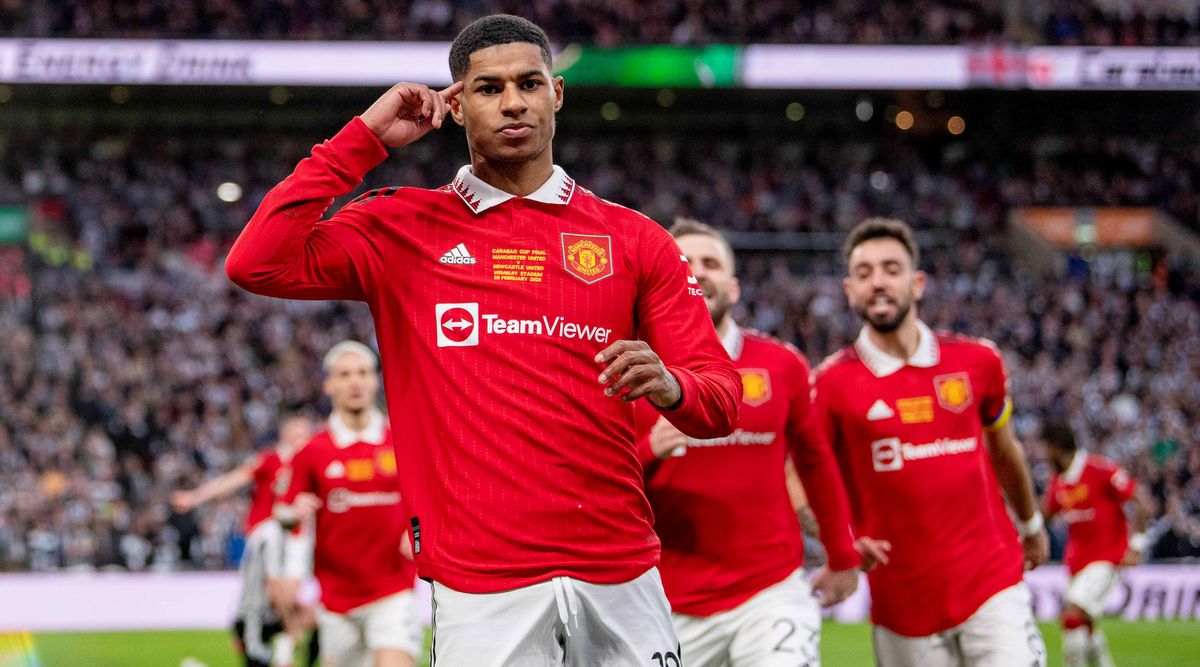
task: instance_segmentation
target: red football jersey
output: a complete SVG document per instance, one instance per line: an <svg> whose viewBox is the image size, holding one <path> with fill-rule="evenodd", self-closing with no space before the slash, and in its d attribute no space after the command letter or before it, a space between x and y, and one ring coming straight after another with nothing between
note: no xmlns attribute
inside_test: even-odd
<svg viewBox="0 0 1200 667"><path fill-rule="evenodd" d="M464 167L451 185L435 190L388 188L363 195L325 222L318 221L333 198L347 193L388 153L357 117L267 195L226 259L229 276L249 290L276 297L364 300L374 315L389 406L401 460L401 486L412 513L414 548L421 576L470 594L502 591L564 575L595 583L629 582L657 563L659 550L635 449L633 406L604 395L594 355L617 340L641 338L655 350L682 386L682 404L664 414L684 431L699 437L718 437L732 432L740 399L741 381L716 337L700 293L673 239L663 228L638 213L603 200L581 188L558 167L539 191L517 198L485 184Z"/></svg>
<svg viewBox="0 0 1200 667"><path fill-rule="evenodd" d="M1053 476L1045 496L1046 514L1060 514L1068 524L1068 540L1064 556L1064 562L1072 574L1097 561L1119 564L1128 547L1128 528L1123 506L1134 494L1136 483L1123 469L1110 460L1078 450L1071 464L1063 474Z"/></svg>
<svg viewBox="0 0 1200 667"><path fill-rule="evenodd" d="M264 521L271 518L277 491L275 487L276 478L284 464L276 449L257 454L253 462L251 494L251 502L245 524L245 534L249 535L256 527Z"/></svg>
<svg viewBox="0 0 1200 667"><path fill-rule="evenodd" d="M732 609L764 589L778 583L803 564L803 539L797 515L790 501L785 482L784 461L790 452L821 527L833 569L846 569L860 562L853 544L846 496L834 457L811 417L808 363L795 348L759 332L732 327L723 341L743 379L743 402L737 427L731 436L704 440L690 439L683 451L659 460L649 447L649 431L660 415L647 406L638 407L639 449L646 467L646 486L662 547L660 570L666 592L674 612L705 617Z"/></svg>
<svg viewBox="0 0 1200 667"><path fill-rule="evenodd" d="M907 362L891 357L870 342L865 328L855 345L831 356L816 370L814 384L815 405L839 460L848 487L856 534L891 541L890 563L870 572L873 622L904 636L924 636L947 630L965 621L986 599L1022 580L1022 551L991 464L984 437L984 426L998 426L1009 414L1005 371L998 351L988 342L932 331L922 324L918 351Z"/></svg>
<svg viewBox="0 0 1200 667"><path fill-rule="evenodd" d="M280 501L290 505L301 492L313 493L323 502L315 517L316 525L313 570L321 588L321 602L330 612L343 613L413 586L415 581L415 564L400 553L406 518L398 486L396 457L383 415L376 412L364 434L355 434L334 415L329 420L328 429L319 433L292 459L290 486Z"/></svg>

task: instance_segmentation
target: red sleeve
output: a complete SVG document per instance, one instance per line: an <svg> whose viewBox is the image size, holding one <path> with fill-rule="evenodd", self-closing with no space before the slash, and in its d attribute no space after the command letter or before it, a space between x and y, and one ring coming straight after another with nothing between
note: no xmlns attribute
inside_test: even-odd
<svg viewBox="0 0 1200 667"><path fill-rule="evenodd" d="M1119 502L1124 502L1132 498L1136 489L1136 482L1123 468L1116 466L1112 472L1108 480L1109 488Z"/></svg>
<svg viewBox="0 0 1200 667"><path fill-rule="evenodd" d="M839 467L842 481L848 497L856 497L855 478L849 451L842 438L835 406L837 402L836 391L832 381L818 369L812 376L811 403L815 431L831 450ZM849 503L851 517L856 535L871 536L872 532L867 521L868 517L862 513L862 503Z"/></svg>
<svg viewBox="0 0 1200 667"><path fill-rule="evenodd" d="M998 427L1003 425L1010 416L1011 410L1008 394L1008 381L1002 358L998 348L989 341L984 340L983 344L986 351L984 367L981 375L982 385L979 399L980 415L984 425L991 427Z"/></svg>
<svg viewBox="0 0 1200 667"><path fill-rule="evenodd" d="M378 249L370 236L376 222L359 206L345 207L328 221L320 220L335 198L351 192L361 181L364 175L387 157L387 151L357 116L331 139L314 147L311 156L301 161L292 174L267 194L231 249L226 261L226 271L232 281L248 291L274 297L300 299L342 299L363 300L375 267L380 266Z"/></svg>
<svg viewBox="0 0 1200 667"><path fill-rule="evenodd" d="M313 482L314 470L314 462L311 452L313 448L310 443L296 453L291 462L290 478L286 489L279 498L279 502L286 505L292 504L300 493L314 493L316 488Z"/></svg>
<svg viewBox="0 0 1200 667"><path fill-rule="evenodd" d="M854 546L847 496L829 441L823 434L812 406L808 365L797 352L794 360L790 360L786 372L788 385L792 390L789 402L788 420L785 434L792 458L820 528L821 539L828 555L829 567L834 570L843 570L860 565L860 558Z"/></svg>
<svg viewBox="0 0 1200 667"><path fill-rule="evenodd" d="M681 402L673 409L660 409L661 413L683 433L695 438L713 438L726 436L733 431L737 422L742 395L742 384L739 375L721 344L699 290L693 286L690 268L672 237L658 225L651 225L651 232L645 235L640 249L642 271L636 312L639 335L659 356L670 372L678 379L682 392Z"/></svg>
<svg viewBox="0 0 1200 667"><path fill-rule="evenodd" d="M660 460L654 454L650 444L650 432L653 426L659 418L659 414L648 401L635 403L634 408L635 442L638 457L647 478L651 476Z"/></svg>

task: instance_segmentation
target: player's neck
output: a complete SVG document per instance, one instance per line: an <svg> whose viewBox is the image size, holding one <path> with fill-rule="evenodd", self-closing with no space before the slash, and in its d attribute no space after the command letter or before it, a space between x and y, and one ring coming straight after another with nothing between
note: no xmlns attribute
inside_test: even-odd
<svg viewBox="0 0 1200 667"><path fill-rule="evenodd" d="M907 360L917 353L920 342L920 331L915 314L911 312L895 330L888 332L881 332L872 327L868 326L868 335L872 343L878 348L889 355L898 359Z"/></svg>
<svg viewBox="0 0 1200 667"><path fill-rule="evenodd" d="M726 315L716 326L717 335L719 339L723 340L730 330L734 325L732 317Z"/></svg>
<svg viewBox="0 0 1200 667"><path fill-rule="evenodd" d="M516 163L496 163L476 155L472 156L472 174L488 184L504 192L523 198L536 191L549 180L553 172L553 161L551 152L548 148L544 153L528 161Z"/></svg>
<svg viewBox="0 0 1200 667"><path fill-rule="evenodd" d="M371 418L371 409L363 409L361 410L335 410L336 415L342 423L350 430L355 433L362 433L368 428Z"/></svg>

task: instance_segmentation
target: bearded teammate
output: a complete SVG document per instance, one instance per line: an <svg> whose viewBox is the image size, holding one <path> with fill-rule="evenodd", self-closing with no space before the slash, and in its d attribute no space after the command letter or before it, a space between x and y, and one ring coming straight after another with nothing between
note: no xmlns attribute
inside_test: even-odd
<svg viewBox="0 0 1200 667"><path fill-rule="evenodd" d="M646 469L646 485L663 548L660 570L688 667L720 666L819 665L820 605L832 606L857 589L859 559L851 533L847 502L835 459L811 420L808 364L795 348L760 333L738 327L729 312L740 296L732 249L721 234L704 223L680 219L670 230L689 262L720 337L743 378L744 392L740 420L732 436L708 440L689 439L648 407L639 408L640 448ZM785 461L790 453L818 520L830 562L813 577L811 588L802 571L804 547L800 526L785 480Z"/></svg>
<svg viewBox="0 0 1200 667"><path fill-rule="evenodd" d="M333 405L327 424L293 460L290 484L274 512L284 524L294 525L315 509L315 534L311 567L321 587L321 607L317 613L323 663L330 667L410 667L421 646L421 629L414 596L415 566L405 552L405 515L397 485L397 463L386 418L376 407L379 384L374 353L360 342L344 341L332 347L323 360L326 377L323 389ZM304 569L309 558L292 543L286 554L285 572L293 576Z"/></svg>
<svg viewBox="0 0 1200 667"><path fill-rule="evenodd" d="M1030 593L1022 580L1022 570L1045 562L1049 547L1020 444L1013 434L1005 373L998 350L988 341L932 331L918 319L916 305L924 293L925 275L918 270L918 250L908 225L896 220L869 219L851 231L843 249L850 273L843 283L848 301L866 322L855 344L831 356L815 371L815 407L837 454L847 486L864 567L885 563L869 573L876 659L880 666L972 666L1045 665L1044 645L1030 610ZM1005 496L1019 519L1020 539L1006 510Z"/></svg>
<svg viewBox="0 0 1200 667"><path fill-rule="evenodd" d="M283 533L278 523L272 520L272 509L276 497L278 481L296 452L300 451L311 436L312 424L305 416L291 416L281 420L278 442L271 450L257 454L242 465L191 490L181 490L174 493L171 500L174 511L185 513L209 501L228 496L251 484L251 504L245 522L246 541L240 566L242 589L233 630L238 648L249 667L292 665L296 637L302 630L286 612L270 604L269 581L282 575Z"/></svg>
<svg viewBox="0 0 1200 667"><path fill-rule="evenodd" d="M1138 494L1134 480L1114 462L1080 449L1070 425L1055 419L1043 424L1042 437L1055 472L1045 493L1044 506L1047 520L1060 515L1068 523L1068 539L1064 561L1071 575L1061 618L1065 667L1083 667L1090 664L1108 667L1114 664L1102 632L1096 625L1108 596L1120 579L1118 566L1138 564L1148 544L1144 530L1151 512L1145 500ZM1132 504L1135 535L1128 536L1125 504Z"/></svg>
<svg viewBox="0 0 1200 667"><path fill-rule="evenodd" d="M298 166L292 175L269 193L229 254L226 270L235 282L257 293L288 298L341 298L367 301L374 315L397 448L419 575L434 582L434 659L450 664L640 664L652 660L677 661L677 642L656 568L659 552L634 441L633 401L645 399L683 431L697 437L721 437L733 430L741 394L741 381L712 329L699 290L688 283L689 271L670 235L647 217L592 195L552 163L553 116L563 103L563 79L552 76L549 44L542 30L522 18L501 15L482 18L461 31L450 50L450 69L456 83L439 93L415 84L398 84ZM346 194L395 147L407 145L441 124L448 111L465 129L472 162L441 189L385 188L360 197L325 222L319 220L333 198Z"/></svg>

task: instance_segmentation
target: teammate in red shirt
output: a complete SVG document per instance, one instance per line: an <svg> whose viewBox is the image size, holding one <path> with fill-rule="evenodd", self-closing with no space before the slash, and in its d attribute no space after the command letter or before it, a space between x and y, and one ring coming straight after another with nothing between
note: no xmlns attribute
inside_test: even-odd
<svg viewBox="0 0 1200 667"><path fill-rule="evenodd" d="M299 165L294 173L268 194L228 255L226 269L232 280L252 291L276 297L366 300L374 315L405 494L418 570L434 583L436 656L449 664L507 664L531 655L557 655L591 665L614 659L638 663L673 654L677 644L655 566L660 555L634 444L633 401L646 398L683 431L697 437L727 436L737 418L742 383L712 330L702 299L671 236L647 217L594 196L552 163L553 115L563 102L563 81L551 75L549 43L541 30L524 19L501 15L478 19L458 35L449 54L455 84L439 93L415 84L398 84ZM324 222L319 220L334 198L348 193L395 147L410 144L441 124L448 111L465 128L472 159L451 184L436 190L386 188L361 197ZM516 604L529 616L510 613Z"/></svg>
<svg viewBox="0 0 1200 667"><path fill-rule="evenodd" d="M333 347L323 360L327 375L324 388L333 408L327 424L292 461L290 483L274 513L283 521L292 525L305 513L304 506L316 506L312 568L321 589L321 608L318 613L322 660L339 667L397 667L414 665L423 638L414 596L415 567L405 550L405 516L397 481L397 462L385 416L375 407L379 384L374 354L363 344L347 340ZM301 570L306 559L289 549L286 568L293 576Z"/></svg>
<svg viewBox="0 0 1200 667"><path fill-rule="evenodd" d="M701 288L714 324L743 379L743 403L737 428L731 436L703 441L686 437L647 406L639 408L639 447L646 469L646 485L663 548L660 568L686 662L690 666L815 664L819 662L820 611L814 591L826 607L841 601L857 589L859 559L851 533L846 496L834 456L811 419L808 363L795 348L758 332L738 327L729 312L740 296L732 248L716 229L693 220L680 220L671 229ZM821 525L830 563L814 576L812 589L803 576L804 537L785 482L785 462L790 453Z"/></svg>
<svg viewBox="0 0 1200 667"><path fill-rule="evenodd" d="M1148 542L1144 531L1150 512L1147 503L1137 492L1135 481L1114 462L1079 449L1070 425L1058 419L1043 423L1042 435L1048 457L1056 471L1045 493L1044 509L1047 520L1059 515L1068 523L1068 539L1064 561L1071 576L1061 618L1065 667L1083 667L1089 664L1110 667L1113 663L1103 633L1096 625L1108 596L1120 580L1118 566L1138 564ZM1132 503L1135 534L1129 537L1125 507Z"/></svg>
<svg viewBox="0 0 1200 667"><path fill-rule="evenodd" d="M246 518L244 532L246 538L240 567L242 588L233 629L237 648L249 667L292 664L295 641L303 630L301 620L271 604L269 592L272 580L282 577L283 533L271 516L281 472L311 436L312 426L308 417L292 416L281 420L278 443L269 450L256 454L240 466L208 481L194 489L176 491L170 499L175 512L186 513L207 502L232 495L248 485L251 489L251 504Z"/></svg>
<svg viewBox="0 0 1200 667"><path fill-rule="evenodd" d="M843 284L850 304L866 323L856 343L828 358L814 373L815 405L839 460L848 489L856 532L866 566L884 562L869 573L877 664L884 666L1045 665L1044 646L1030 610L1030 593L1022 581L1022 563L1033 568L1047 559L1048 544L1020 443L1015 440L1009 418L1011 410L1003 364L996 347L985 341L931 331L918 319L916 305L923 295L926 277L918 269L918 251L908 226L897 220L870 219L851 230L843 251L850 271ZM1019 519L1024 540L1019 540L1002 498L1001 490Z"/></svg>

